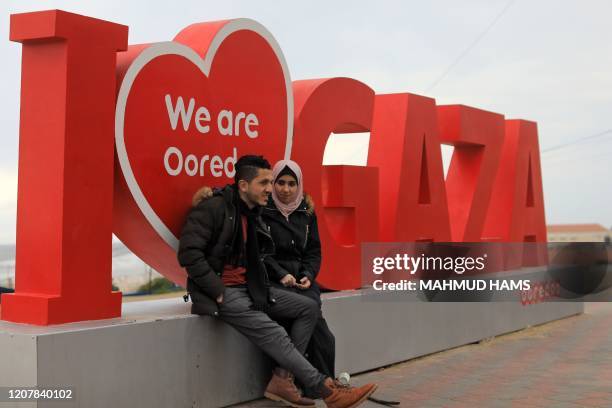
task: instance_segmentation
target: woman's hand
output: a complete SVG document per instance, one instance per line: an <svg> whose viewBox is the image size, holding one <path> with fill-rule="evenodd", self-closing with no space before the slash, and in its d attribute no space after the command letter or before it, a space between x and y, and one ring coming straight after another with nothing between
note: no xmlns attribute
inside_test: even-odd
<svg viewBox="0 0 612 408"><path fill-rule="evenodd" d="M296 280L294 276L290 274L286 274L280 281L280 283L284 285L286 287L292 287L296 285Z"/></svg>
<svg viewBox="0 0 612 408"><path fill-rule="evenodd" d="M213 196L213 192L212 188L208 187L209 186L205 186L202 188L202 192L203 198L209 198Z"/></svg>
<svg viewBox="0 0 612 408"><path fill-rule="evenodd" d="M207 186L204 186L198 190L194 195L192 199L192 204L194 207L198 205L201 201L211 198L213 195L213 189Z"/></svg>
<svg viewBox="0 0 612 408"><path fill-rule="evenodd" d="M301 282L295 285L300 289L304 290L309 288L311 286L311 282L308 277L304 277L299 281Z"/></svg>

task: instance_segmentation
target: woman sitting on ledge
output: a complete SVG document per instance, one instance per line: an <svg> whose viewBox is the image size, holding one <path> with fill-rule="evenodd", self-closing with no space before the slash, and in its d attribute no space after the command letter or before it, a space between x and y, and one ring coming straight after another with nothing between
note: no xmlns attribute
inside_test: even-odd
<svg viewBox="0 0 612 408"><path fill-rule="evenodd" d="M315 300L321 309L320 289L315 281L321 264L321 250L316 215L314 211L314 204L310 196L304 194L301 168L296 162L289 160L280 160L273 168L273 183L272 198L262 212L262 219L268 224L275 246L275 255L265 259L268 273L272 282ZM322 373L335 379L335 338L321 313L305 354L309 362ZM312 390L305 390L305 395L312 395Z"/></svg>

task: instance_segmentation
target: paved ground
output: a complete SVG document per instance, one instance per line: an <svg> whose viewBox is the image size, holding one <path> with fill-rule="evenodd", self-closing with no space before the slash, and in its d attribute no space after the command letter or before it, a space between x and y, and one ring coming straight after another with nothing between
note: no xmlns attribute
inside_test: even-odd
<svg viewBox="0 0 612 408"><path fill-rule="evenodd" d="M380 387L374 396L401 401L401 407L541 407L564 408L589 407L612 408L612 303L594 303L586 305L586 313L474 344L461 347L417 359L353 377L351 383L379 382ZM282 405L266 400L260 400L236 406L242 408L278 407ZM382 407L367 401L362 407ZM324 406L320 400L317 406Z"/></svg>

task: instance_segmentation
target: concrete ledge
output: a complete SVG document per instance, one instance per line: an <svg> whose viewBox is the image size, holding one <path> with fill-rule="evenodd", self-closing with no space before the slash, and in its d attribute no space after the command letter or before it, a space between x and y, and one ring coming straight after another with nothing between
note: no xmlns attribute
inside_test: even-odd
<svg viewBox="0 0 612 408"><path fill-rule="evenodd" d="M204 407L223 406L261 397L271 364L262 354L234 329L212 318L189 315L189 307L179 297L165 300L123 303L123 318L44 327L38 327L0 322L0 386L74 386L76 401L68 406L99 407ZM324 295L324 313L338 341L337 369L355 373L398 362L583 312L583 303L546 303L524 306L518 302L481 303L372 302L364 300L361 290ZM56 402L41 402L14 406L57 407L63 405Z"/></svg>

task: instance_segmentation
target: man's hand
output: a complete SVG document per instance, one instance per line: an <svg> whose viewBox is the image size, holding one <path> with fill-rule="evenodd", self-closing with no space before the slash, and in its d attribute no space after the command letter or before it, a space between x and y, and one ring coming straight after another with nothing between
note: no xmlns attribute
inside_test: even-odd
<svg viewBox="0 0 612 408"><path fill-rule="evenodd" d="M292 287L296 285L296 280L294 276L290 274L286 274L280 281L280 283L284 285L286 287Z"/></svg>
<svg viewBox="0 0 612 408"><path fill-rule="evenodd" d="M311 286L311 282L308 277L303 277L300 281L300 283L295 285L298 287L298 288L303 290L307 289Z"/></svg>
<svg viewBox="0 0 612 408"><path fill-rule="evenodd" d="M219 304L221 304L223 301L223 294L221 294L216 298L216 302Z"/></svg>

